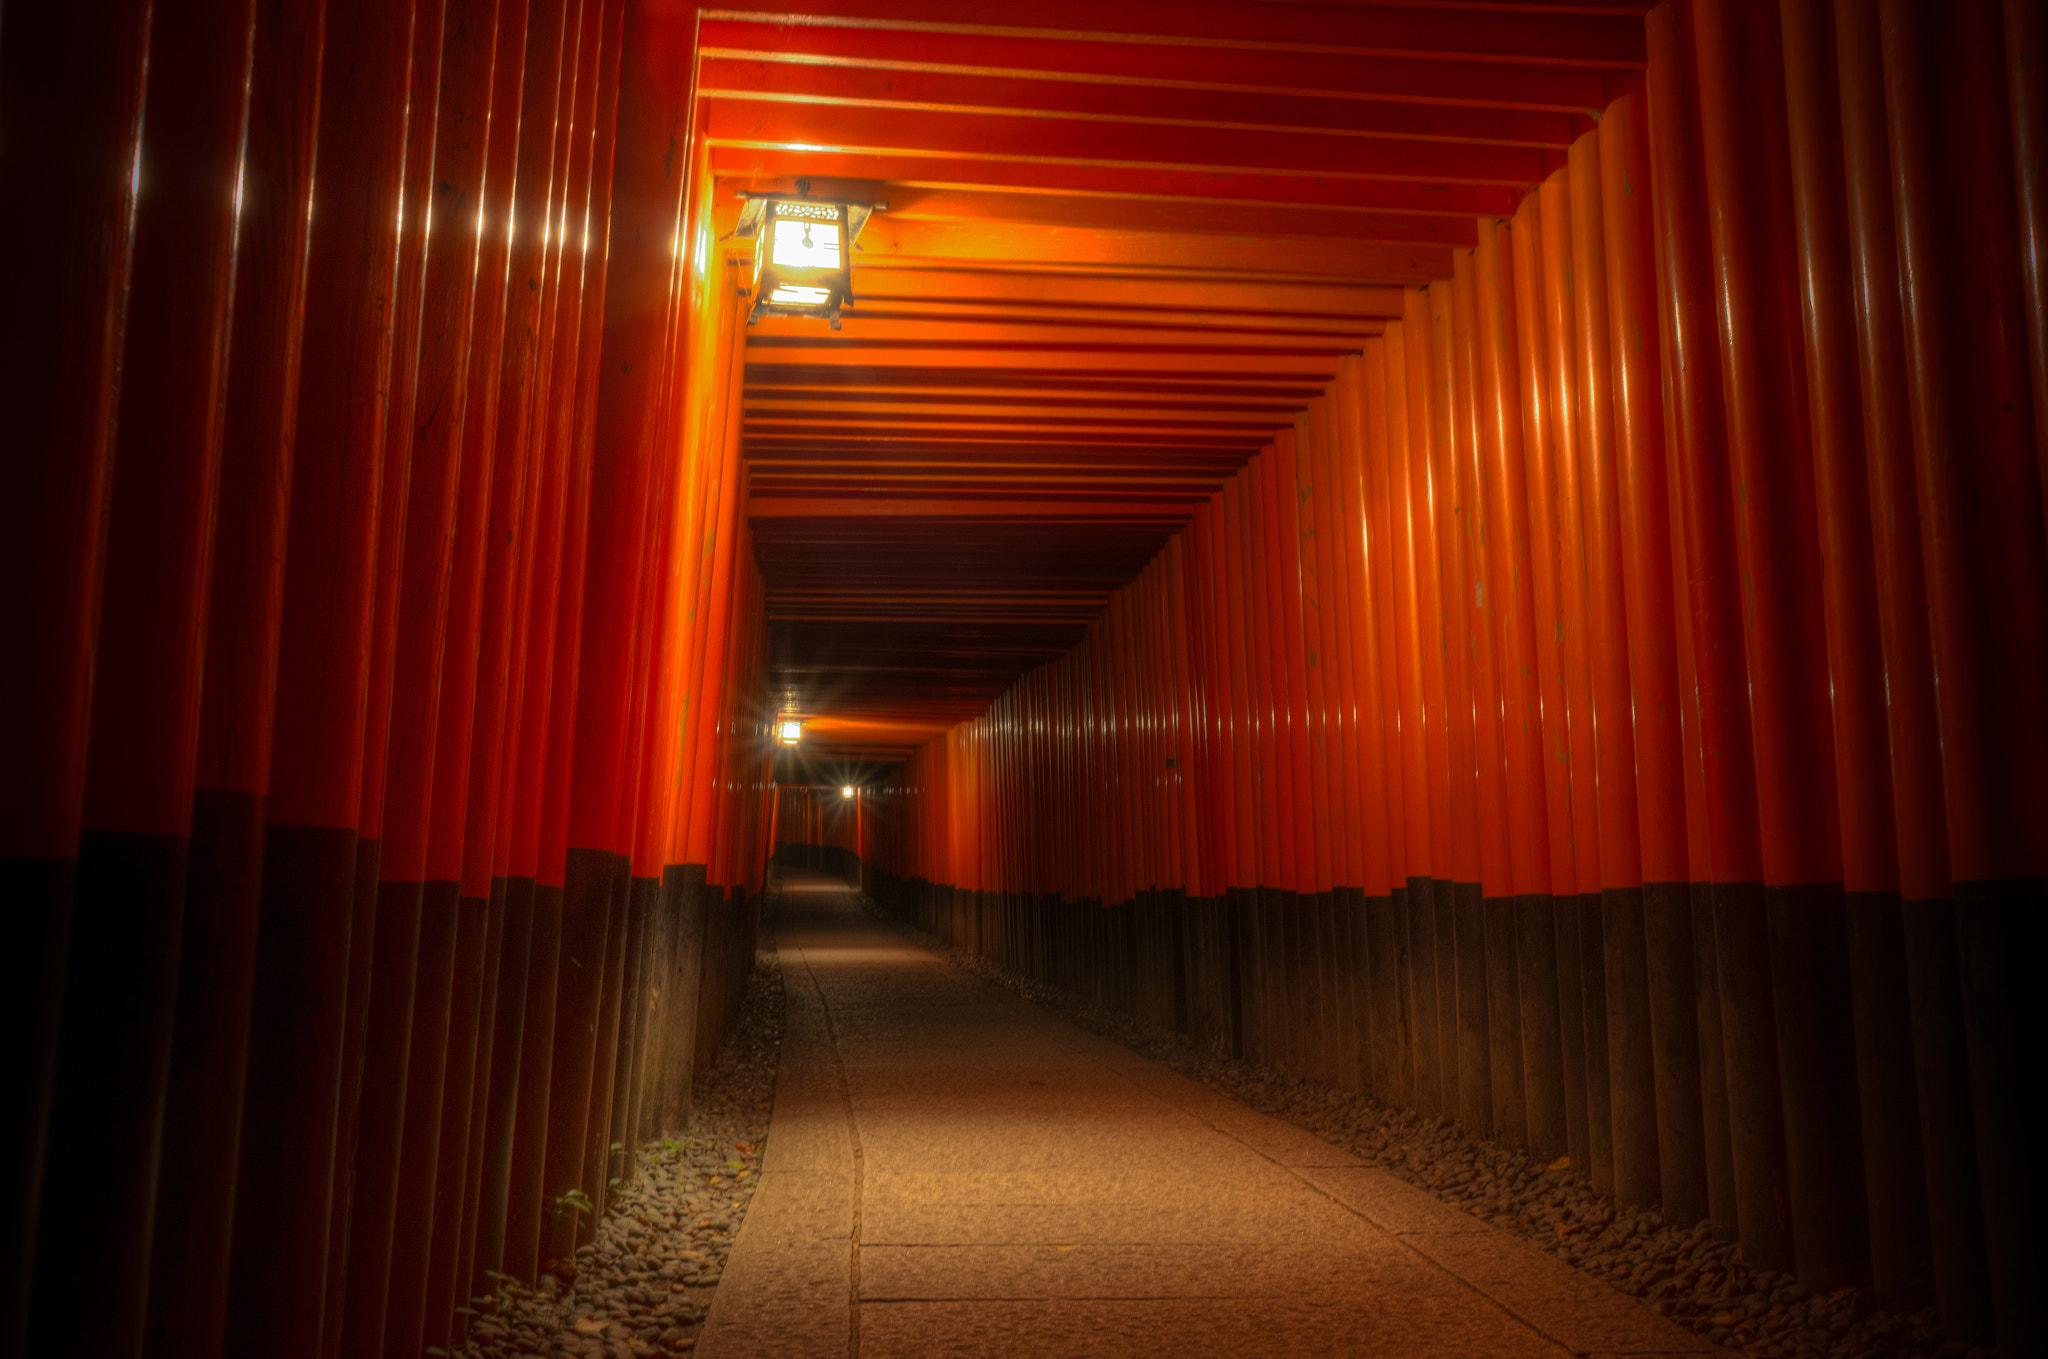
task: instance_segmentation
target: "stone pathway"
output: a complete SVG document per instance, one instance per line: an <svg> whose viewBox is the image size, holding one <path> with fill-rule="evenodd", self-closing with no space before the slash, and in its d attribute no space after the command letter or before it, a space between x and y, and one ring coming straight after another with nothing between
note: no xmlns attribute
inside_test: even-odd
<svg viewBox="0 0 2048 1359"><path fill-rule="evenodd" d="M1788 1275L1748 1267L1735 1243L1712 1238L1705 1223L1674 1228L1656 1210L1616 1205L1564 1158L1545 1164L1508 1145L1469 1137L1454 1123L1406 1108L1378 1106L1367 1096L1208 1051L1187 1036L1070 995L880 914L870 900L862 906L889 930L1065 1020L1345 1150L1574 1266L1609 1282L1653 1311L1714 1343L1769 1359L1999 1359L1995 1351L1942 1340L1933 1308L1909 1315L1873 1310L1869 1296L1852 1288L1819 1295Z"/></svg>
<svg viewBox="0 0 2048 1359"><path fill-rule="evenodd" d="M788 874L778 929L786 1002L781 1064L759 1186L696 1349L716 1359L744 1356L1107 1355L1669 1355L1719 1352L1599 1281L1338 1148L1058 1019L906 942L864 915L835 881Z"/></svg>

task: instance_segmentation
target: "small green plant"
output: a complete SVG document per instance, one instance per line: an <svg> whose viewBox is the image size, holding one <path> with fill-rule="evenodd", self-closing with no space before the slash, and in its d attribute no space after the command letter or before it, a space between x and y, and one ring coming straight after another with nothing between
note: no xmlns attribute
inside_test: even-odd
<svg viewBox="0 0 2048 1359"><path fill-rule="evenodd" d="M595 1206L587 1195L579 1188L572 1188L552 1201L551 1208L556 1222L572 1214L595 1214Z"/></svg>

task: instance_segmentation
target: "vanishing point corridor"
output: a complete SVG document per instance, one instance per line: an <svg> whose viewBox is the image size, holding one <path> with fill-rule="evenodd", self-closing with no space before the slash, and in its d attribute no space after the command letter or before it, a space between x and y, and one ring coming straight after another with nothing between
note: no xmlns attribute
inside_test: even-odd
<svg viewBox="0 0 2048 1359"><path fill-rule="evenodd" d="M1199 1355L1648 1355L1710 1353L1714 1348L1556 1260L1324 1142L1045 1013L988 981L956 969L860 910L843 881L799 872L786 881L776 930L787 995L781 1066L760 1184L697 1351L703 1356L887 1356L1030 1354L1124 1357Z"/></svg>

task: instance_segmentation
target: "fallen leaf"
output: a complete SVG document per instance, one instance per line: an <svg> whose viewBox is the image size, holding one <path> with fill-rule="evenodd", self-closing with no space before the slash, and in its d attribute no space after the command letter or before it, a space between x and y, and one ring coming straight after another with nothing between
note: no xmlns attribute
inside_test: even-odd
<svg viewBox="0 0 2048 1359"><path fill-rule="evenodd" d="M578 1335L591 1336L600 1335L607 1331L611 1324L609 1319L593 1317L578 1318L573 1325L574 1330Z"/></svg>
<svg viewBox="0 0 2048 1359"><path fill-rule="evenodd" d="M1546 1168L1550 1171L1563 1171L1571 1168L1571 1160L1569 1155L1563 1155L1550 1162Z"/></svg>

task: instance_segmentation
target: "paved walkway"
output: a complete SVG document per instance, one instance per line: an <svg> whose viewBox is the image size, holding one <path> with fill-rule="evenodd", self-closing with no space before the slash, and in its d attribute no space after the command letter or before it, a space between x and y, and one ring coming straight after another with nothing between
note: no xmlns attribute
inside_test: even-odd
<svg viewBox="0 0 2048 1359"><path fill-rule="evenodd" d="M775 1103L760 1183L698 1347L709 1359L969 1355L1095 1356L1280 1355L1533 1356L1718 1353L1594 1279L1319 1140L1049 1015L878 927L832 881L790 874L778 936L788 1004Z"/></svg>

